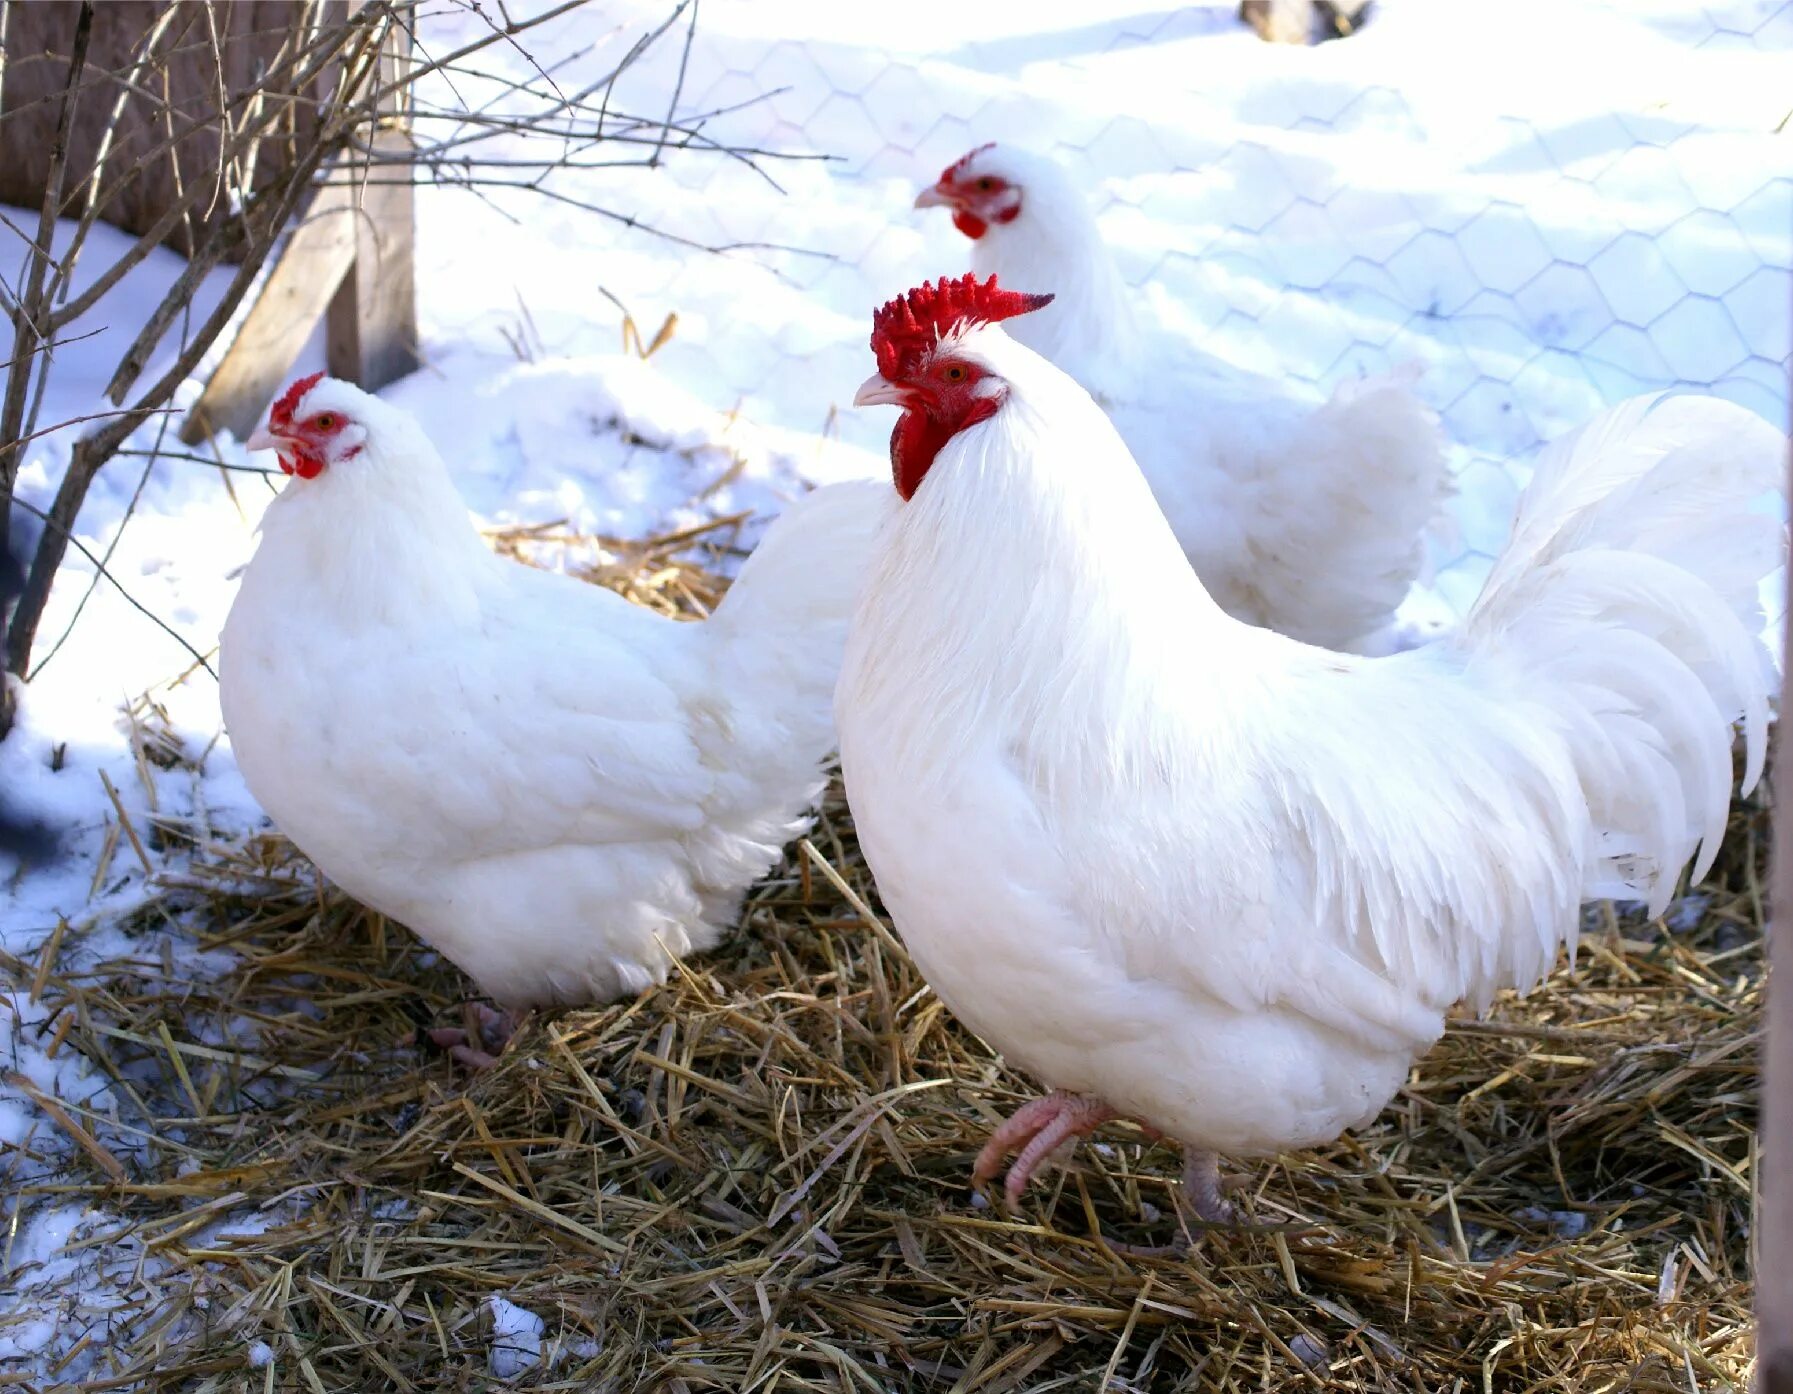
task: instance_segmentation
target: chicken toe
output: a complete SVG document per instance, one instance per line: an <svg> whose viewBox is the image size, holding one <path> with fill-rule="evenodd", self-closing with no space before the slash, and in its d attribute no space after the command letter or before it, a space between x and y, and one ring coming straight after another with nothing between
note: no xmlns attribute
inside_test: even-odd
<svg viewBox="0 0 1793 1394"><path fill-rule="evenodd" d="M1008 1209L1017 1209L1024 1188L1039 1164L1068 1139L1086 1135L1119 1115L1110 1106L1099 1100L1059 1090L1021 1107L995 1131L978 1156L973 1171L973 1186L980 1191L1001 1169L1002 1160L1012 1152L1017 1154L1005 1177L1004 1192Z"/></svg>
<svg viewBox="0 0 1793 1394"><path fill-rule="evenodd" d="M433 1028L426 1033L433 1043L447 1052L459 1063L471 1070L485 1070L496 1065L498 1056L517 1029L517 1020L511 1013L496 1010L481 1003L466 1003L466 1024L459 1027Z"/></svg>

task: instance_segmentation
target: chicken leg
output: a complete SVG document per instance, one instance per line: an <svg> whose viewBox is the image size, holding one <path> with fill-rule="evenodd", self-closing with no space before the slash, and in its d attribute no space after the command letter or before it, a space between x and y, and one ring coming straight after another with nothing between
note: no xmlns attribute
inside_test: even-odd
<svg viewBox="0 0 1793 1394"><path fill-rule="evenodd" d="M1237 1219L1237 1212L1234 1206L1224 1198L1224 1186L1220 1176L1218 1155L1213 1151L1186 1149L1184 1169L1178 1203L1204 1222L1211 1224L1233 1224Z"/></svg>
<svg viewBox="0 0 1793 1394"><path fill-rule="evenodd" d="M973 1185L979 1192L999 1173L1005 1156L1017 1154L1005 1177L1004 1192L1006 1207L1015 1209L1032 1174L1051 1153L1072 1138L1085 1136L1122 1115L1104 1102L1060 1090L1030 1102L1011 1115L991 1136L974 1163ZM1177 1207L1202 1224L1232 1227L1239 1224L1236 1208L1225 1198L1216 1152L1187 1148L1181 1186L1176 1196ZM1142 1256L1157 1256L1183 1252L1187 1239L1181 1236L1166 1246L1139 1246L1106 1240L1118 1252ZM1163 1137L1158 1130L1141 1123L1142 1129L1155 1140Z"/></svg>

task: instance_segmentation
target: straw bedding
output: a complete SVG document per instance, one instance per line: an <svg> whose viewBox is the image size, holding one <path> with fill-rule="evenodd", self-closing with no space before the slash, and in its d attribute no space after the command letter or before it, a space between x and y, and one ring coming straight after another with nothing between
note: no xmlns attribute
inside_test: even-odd
<svg viewBox="0 0 1793 1394"><path fill-rule="evenodd" d="M837 785L816 830L750 898L742 932L642 999L528 1022L495 1070L469 1078L417 1034L462 1012L466 982L402 930L344 898L274 834L224 844L178 825L132 830L162 872L161 896L143 915L144 955L64 973L61 944L7 970L27 984L59 1051L85 1054L130 1102L111 1120L64 1109L38 1152L67 1147L68 1165L14 1195L14 1225L40 1207L87 1198L117 1222L80 1242L95 1264L135 1254L120 1307L100 1319L71 1286L64 1319L90 1337L41 1388L104 1389L891 1391L1366 1389L1677 1391L1743 1386L1750 1372L1748 1271L1768 813L1760 799L1734 808L1729 843L1710 879L1659 921L1593 911L1582 955L1527 1000L1501 999L1487 1021L1457 1023L1373 1129L1239 1174L1243 1208L1274 1232L1202 1235L1183 1257L1118 1257L1093 1236L1168 1240L1177 1157L1118 1124L1048 1174L1016 1217L971 1203L968 1168L989 1127L1036 1087L1011 1073L932 997L883 918ZM561 562L671 613L705 612L720 584L686 549L727 532L599 551L539 529L498 539L506 551ZM230 953L220 977L190 982L153 948L173 930ZM144 712L144 749L157 753L153 706Z"/></svg>

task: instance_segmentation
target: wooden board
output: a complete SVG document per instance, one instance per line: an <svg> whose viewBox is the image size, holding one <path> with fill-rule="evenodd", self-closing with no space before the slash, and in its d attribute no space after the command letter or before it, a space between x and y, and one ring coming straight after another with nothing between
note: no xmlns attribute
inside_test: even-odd
<svg viewBox="0 0 1793 1394"><path fill-rule="evenodd" d="M263 85L262 76L309 10L302 0L275 0L206 6L194 0L175 0L151 69L130 91L109 74L129 71L154 24L170 7L168 0L109 0L95 8L82 95L75 107L68 139L67 194L83 188L108 133L107 190L100 219L137 236L147 232L193 183L215 184L220 144L219 124L205 120L164 149L170 118L177 124L212 112L221 87L234 99ZM0 202L37 210L42 203L69 56L81 6L76 0L36 0L10 6L0 53L5 75L0 91L5 157L0 160ZM315 138L316 105L271 92L272 100L290 105L290 140L264 140L253 166L254 190L264 190L285 172L293 150ZM202 201L191 219L175 223L165 242L184 257L229 215L228 200L220 196ZM114 182L149 159L127 184Z"/></svg>
<svg viewBox="0 0 1793 1394"><path fill-rule="evenodd" d="M330 303L327 330L327 366L329 373L374 392L418 367L414 258L414 187L409 182L383 182L359 189L355 260ZM374 141L376 151L408 151L410 138L401 131L382 132ZM378 167L382 180L397 181L405 166L393 164Z"/></svg>
<svg viewBox="0 0 1793 1394"><path fill-rule="evenodd" d="M182 440L193 445L222 428L243 439L284 384L319 317L326 317L326 366L330 373L373 392L418 366L414 256L415 192L409 159L413 147L401 88L387 99L370 145L378 161L342 159L331 166L305 220L293 234L242 327L180 431ZM394 24L373 74L380 91L395 84L411 60L408 28Z"/></svg>
<svg viewBox="0 0 1793 1394"><path fill-rule="evenodd" d="M252 432L266 407L283 386L291 366L356 258L358 246L356 191L337 170L334 180L320 188L301 224L295 229L237 334L180 430L181 441L196 445L218 430L228 430L240 440Z"/></svg>
<svg viewBox="0 0 1793 1394"><path fill-rule="evenodd" d="M1775 730L1774 829L1773 885L1777 890L1770 905L1767 1024L1762 1055L1762 1116L1758 1154L1760 1173L1755 1177L1759 1208L1756 1236L1757 1394L1793 1394L1793 897L1780 888L1793 886L1793 770L1787 714L1790 688L1783 679L1780 708L1783 715ZM1785 642L1793 643L1793 568L1788 568L1788 605Z"/></svg>

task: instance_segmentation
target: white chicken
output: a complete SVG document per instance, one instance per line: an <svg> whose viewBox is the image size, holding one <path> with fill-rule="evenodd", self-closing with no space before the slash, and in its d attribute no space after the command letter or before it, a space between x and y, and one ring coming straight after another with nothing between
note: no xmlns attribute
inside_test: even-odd
<svg viewBox="0 0 1793 1394"><path fill-rule="evenodd" d="M248 445L275 450L294 481L271 506L221 637L221 702L235 754L250 789L279 828L347 892L412 928L507 1008L604 1000L662 981L675 957L714 945L733 920L745 889L771 867L821 790L834 738L830 706L847 620L869 540L891 497L878 483L837 484L808 493L771 526L713 616L703 623L676 623L596 586L499 558L483 544L438 454L414 419L351 385L317 375L294 382Z"/></svg>
<svg viewBox="0 0 1793 1394"><path fill-rule="evenodd" d="M1185 1200L1204 1220L1223 1218L1215 1154L1255 1157L1321 1143L1374 1118L1443 1029L1449 1008L1536 982L1575 939L1583 899L1638 896L1660 911L1689 859L1703 875L1720 845L1730 800L1732 722L1746 734L1748 787L1762 770L1772 666L1759 640L1758 581L1785 561L1785 528L1750 506L1781 487L1786 438L1746 410L1708 397L1641 398L1616 407L1546 451L1521 502L1511 541L1457 633L1383 659L1338 654L1234 621L1215 604L1188 565L1125 445L1087 393L997 324L1044 302L970 277L915 291L879 311L872 340L879 369L855 400L902 407L891 445L901 505L873 548L836 692L843 770L860 842L888 910L933 989L974 1032L1055 1091L1010 1118L976 1162L980 1185L1018 1148L1005 1188L1011 1204L1046 1153L1113 1116L1136 1119L1185 1145Z"/></svg>
<svg viewBox="0 0 1793 1394"><path fill-rule="evenodd" d="M1129 289L1080 191L1056 162L1025 150L991 144L969 152L915 199L916 207L948 206L956 226L973 240L972 271L1010 285L1049 288L1054 302L1016 325L1013 336L1075 378L1106 410L1137 461L1190 562L1213 598L1236 618L1335 649L1384 649L1400 642L1393 616L1426 566L1425 537L1452 491L1437 416L1413 393L1417 365L1343 384L1325 401L1295 384L1245 373L1197 349L1182 334L1137 318Z"/></svg>

